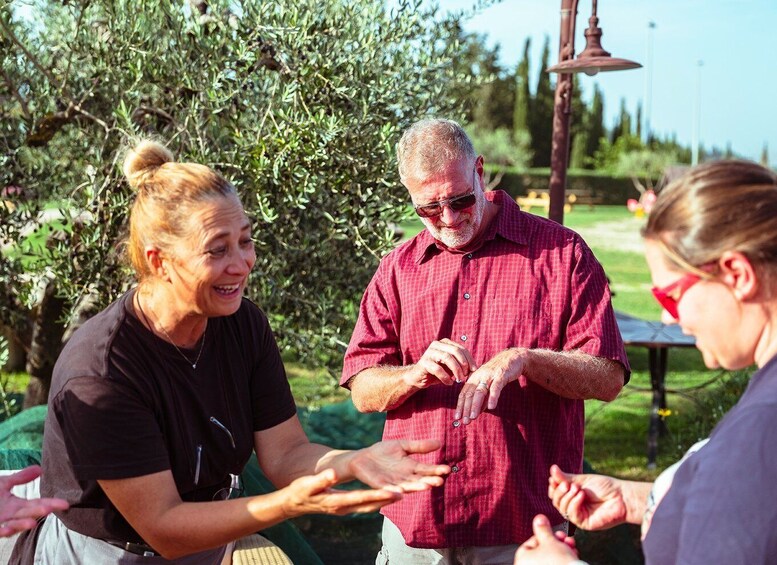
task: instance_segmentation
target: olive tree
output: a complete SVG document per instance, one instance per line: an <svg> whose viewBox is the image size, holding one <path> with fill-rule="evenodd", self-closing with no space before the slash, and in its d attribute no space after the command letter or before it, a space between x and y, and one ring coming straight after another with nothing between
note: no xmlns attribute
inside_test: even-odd
<svg viewBox="0 0 777 565"><path fill-rule="evenodd" d="M0 206L0 318L31 339L33 354L36 334L44 343L30 372L44 381L36 400L45 399L46 380L66 327L110 302L134 282L122 259L122 245L132 193L120 174L123 151L137 137L153 136L167 144L178 158L211 165L235 184L254 223L258 261L250 279L249 294L268 314L282 346L336 368L356 317L355 306L380 256L393 245L393 225L407 213L407 196L398 181L394 147L402 130L425 114L462 118L461 93L474 79L457 73L459 16L440 16L413 0L385 5L382 0L297 0L160 2L156 0L66 0L19 3L0 0L0 46L3 54L0 81L0 187L11 187Z"/></svg>

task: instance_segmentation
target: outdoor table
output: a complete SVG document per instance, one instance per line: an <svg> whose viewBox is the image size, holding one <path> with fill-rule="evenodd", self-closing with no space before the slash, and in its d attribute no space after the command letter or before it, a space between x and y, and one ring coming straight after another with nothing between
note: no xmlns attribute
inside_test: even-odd
<svg viewBox="0 0 777 565"><path fill-rule="evenodd" d="M679 326L675 324L665 324L661 322L641 319L616 311L616 319L624 344L630 346L644 347L648 349L649 358L649 370L651 379L652 403L648 433L647 456L649 469L655 468L659 434L664 435L667 431L660 412L666 408L666 399L665 380L667 368L668 351L670 347L695 347L695 339L691 336L683 334Z"/></svg>

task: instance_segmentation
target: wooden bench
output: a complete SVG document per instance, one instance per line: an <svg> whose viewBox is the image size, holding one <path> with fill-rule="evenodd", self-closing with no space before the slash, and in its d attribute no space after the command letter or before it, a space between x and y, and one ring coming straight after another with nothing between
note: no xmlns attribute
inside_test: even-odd
<svg viewBox="0 0 777 565"><path fill-rule="evenodd" d="M522 211L530 212L532 208L544 208L546 215L549 211L550 203L550 198L548 192L543 192L538 195L538 193L534 191L530 191L526 196L520 196L515 199ZM564 205L564 212L569 214L578 197L573 194L569 194Z"/></svg>

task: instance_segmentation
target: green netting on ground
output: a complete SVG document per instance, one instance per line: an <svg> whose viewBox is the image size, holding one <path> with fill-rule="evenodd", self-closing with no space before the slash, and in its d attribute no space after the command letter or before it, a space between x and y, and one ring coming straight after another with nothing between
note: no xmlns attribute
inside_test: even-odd
<svg viewBox="0 0 777 565"><path fill-rule="evenodd" d="M16 470L24 468L31 465L40 464L40 451L35 450L17 449L0 449L0 470Z"/></svg>
<svg viewBox="0 0 777 565"><path fill-rule="evenodd" d="M47 406L37 406L23 411L8 419L0 423L0 449L6 450L13 449L22 449L40 451L42 447L43 429Z"/></svg>
<svg viewBox="0 0 777 565"><path fill-rule="evenodd" d="M381 440L385 419L385 413L375 413L365 414L359 413L350 400L326 406L316 410L306 409L299 410L299 415L302 425L311 441L331 446L340 449L357 449L368 446Z"/></svg>

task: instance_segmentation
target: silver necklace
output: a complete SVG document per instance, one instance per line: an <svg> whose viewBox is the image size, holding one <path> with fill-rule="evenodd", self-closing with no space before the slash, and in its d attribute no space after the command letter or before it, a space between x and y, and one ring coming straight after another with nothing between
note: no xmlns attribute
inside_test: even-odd
<svg viewBox="0 0 777 565"><path fill-rule="evenodd" d="M207 331L207 325L200 339L201 342L198 354L194 362L191 361L176 344L164 327L160 322L159 326L166 338L171 343L182 358L184 358L187 363L191 365L192 369L195 370L203 352L205 339L205 334ZM139 296L136 296L136 302L142 315L151 330L153 327L140 302ZM157 319L159 321L158 316Z"/></svg>

